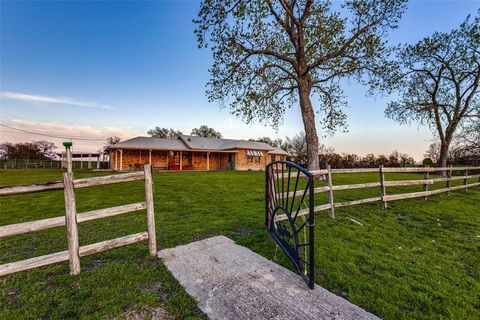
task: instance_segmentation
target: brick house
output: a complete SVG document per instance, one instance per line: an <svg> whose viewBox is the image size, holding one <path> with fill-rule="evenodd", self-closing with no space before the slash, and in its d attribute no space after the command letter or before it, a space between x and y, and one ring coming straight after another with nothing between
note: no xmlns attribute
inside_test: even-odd
<svg viewBox="0 0 480 320"><path fill-rule="evenodd" d="M272 147L266 143L241 140L210 138L185 135L181 135L176 139L168 139L148 137L136 137L119 143L111 147L109 151L111 168L115 170L138 170L150 162L155 170L218 170L222 169L241 170L262 170L270 161L284 159L288 155L283 149Z"/></svg>

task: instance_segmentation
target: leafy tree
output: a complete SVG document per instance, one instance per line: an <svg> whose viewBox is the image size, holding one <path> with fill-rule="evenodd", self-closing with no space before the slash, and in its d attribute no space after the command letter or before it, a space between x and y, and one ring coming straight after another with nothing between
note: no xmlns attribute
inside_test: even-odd
<svg viewBox="0 0 480 320"><path fill-rule="evenodd" d="M473 117L478 118L480 113L480 99L479 95L480 75L480 14L472 21L469 16L458 28L447 33L437 32L414 45L406 45L400 48L396 60L398 66L386 74L385 80L381 86L385 91L389 92L393 89L400 93L400 98L390 103L385 111L386 116L400 123L411 123L416 122L430 126L439 138L440 147L437 165L442 167L446 166L450 145L459 127L465 119Z"/></svg>
<svg viewBox="0 0 480 320"><path fill-rule="evenodd" d="M425 166L433 166L434 164L433 160L432 159L427 157L428 158L424 158L422 161L422 165Z"/></svg>
<svg viewBox="0 0 480 320"><path fill-rule="evenodd" d="M179 137L182 133L181 131L172 129L173 128L164 128L156 127L153 129L148 130L147 134L155 138L164 138L175 139Z"/></svg>
<svg viewBox="0 0 480 320"><path fill-rule="evenodd" d="M11 143L7 142L0 144L0 157L4 159L20 159L37 160L41 160L54 159L56 155L55 151L56 147L54 143L46 141L31 141L33 142L19 143Z"/></svg>
<svg viewBox="0 0 480 320"><path fill-rule="evenodd" d="M341 108L346 104L339 83L340 78L357 76L363 82L362 74L376 75L382 68L385 56L389 49L383 39L389 29L395 28L404 10L406 0L347 0L340 10L333 9L330 1L298 0L282 0L278 1L264 0L249 1L241 0L203 0L195 24L199 48L212 44L213 64L210 70L211 78L207 85L207 95L210 101L216 101L223 107L229 105L234 115L241 116L248 123L256 118L276 128L282 121L285 110L295 104L299 105L306 134L309 169L318 169L318 140L315 117L315 108L326 130L333 132L345 124L345 115ZM319 106L314 108L312 98L319 99Z"/></svg>
<svg viewBox="0 0 480 320"><path fill-rule="evenodd" d="M261 142L263 142L273 147L281 147L282 145L282 139L279 138L275 139L274 140L269 137L260 137L262 138L253 139L253 138L248 140L250 141Z"/></svg>
<svg viewBox="0 0 480 320"><path fill-rule="evenodd" d="M121 138L117 136L111 136L106 139L103 148L103 153L107 153L110 148L114 145L120 142L121 142Z"/></svg>
<svg viewBox="0 0 480 320"><path fill-rule="evenodd" d="M201 125L200 127L192 129L191 134L192 135L196 136L205 137L222 138L222 134L214 129L205 125Z"/></svg>

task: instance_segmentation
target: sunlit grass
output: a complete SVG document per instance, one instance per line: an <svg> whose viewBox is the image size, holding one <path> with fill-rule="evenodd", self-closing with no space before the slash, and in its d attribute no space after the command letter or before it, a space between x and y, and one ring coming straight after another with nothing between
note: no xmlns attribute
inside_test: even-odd
<svg viewBox="0 0 480 320"><path fill-rule="evenodd" d="M330 219L326 210L316 215L316 281L321 285L385 319L475 319L480 317L480 211L479 207L480 191L476 190L450 192L450 196L443 195L392 202L386 210L381 209L380 202L336 209L336 219ZM147 242L143 242L81 259L82 271L79 276L70 276L67 262L0 278L0 319L46 318L97 318L121 315L131 310L142 310L148 307L161 307L177 318L204 317L193 302L160 261L149 258ZM274 257L275 245L264 228L264 172L177 172L154 174L154 195L158 245L160 249L222 234L291 269L290 264L280 252ZM41 193L0 198L0 225L9 224L64 215L63 191ZM67 249L64 227L49 230L0 239L0 264ZM143 182L128 183L77 190L77 211L81 212L143 200ZM79 232L82 245L146 230L145 211L80 224ZM62 179L59 170L8 170L0 172L0 185L37 182ZM352 200L380 195L379 187L335 192L335 201ZM378 174L334 174L334 184L348 184L378 181ZM422 179L422 174L387 174L387 180ZM423 186L387 188L387 194L421 191ZM316 196L316 202L325 203L325 194ZM92 173L78 172L77 177L88 176ZM444 182L430 188L442 188Z"/></svg>

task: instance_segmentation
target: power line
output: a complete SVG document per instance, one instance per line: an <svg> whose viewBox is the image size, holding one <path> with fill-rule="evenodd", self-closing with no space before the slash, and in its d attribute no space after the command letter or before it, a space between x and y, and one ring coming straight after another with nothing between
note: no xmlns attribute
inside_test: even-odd
<svg viewBox="0 0 480 320"><path fill-rule="evenodd" d="M56 134L52 133L36 131L32 131L13 127L2 123L0 123L0 126L10 129L26 133L43 136L53 138L71 139L74 140L95 141L103 141L106 139L102 138L85 137L73 136L69 136Z"/></svg>

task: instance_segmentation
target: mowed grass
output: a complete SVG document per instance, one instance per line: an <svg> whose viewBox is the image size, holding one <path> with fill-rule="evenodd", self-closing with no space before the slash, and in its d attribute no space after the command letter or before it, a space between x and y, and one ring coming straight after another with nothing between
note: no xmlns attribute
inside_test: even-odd
<svg viewBox="0 0 480 320"><path fill-rule="evenodd" d="M480 319L480 192L477 188L468 191L454 191L449 195L432 196L426 201L422 199L401 200L390 203L388 210L381 209L380 202L336 209L336 219L330 219L326 211L316 214L316 283L385 319ZM179 319L206 318L161 262L148 256L147 242L140 243L81 258L82 272L77 276L70 276L67 262L23 272L0 278L0 319L73 318L122 318L134 314L149 315L156 307ZM290 264L281 252L274 255L275 245L264 228L264 172L178 172L154 174L154 194L158 248L171 247L216 235L224 235L270 259L291 269ZM0 226L9 224L64 215L63 191L41 193L0 198ZM0 239L0 264L67 249L65 227ZM140 201L144 198L143 182L126 183L77 190L77 212L81 212ZM146 230L145 211L116 216L79 225L80 246ZM8 170L0 172L0 185L6 185L62 179L59 170ZM335 174L334 184L347 184L378 181L378 174ZM379 188L335 192L336 201L359 199L379 195ZM424 176L414 174L387 174L387 180L418 179ZM387 193L421 191L422 186L388 188ZM326 195L317 195L316 204L324 203ZM94 175L86 172L76 172L77 178ZM441 188L444 183L429 187ZM453 185L463 183L456 180Z"/></svg>

